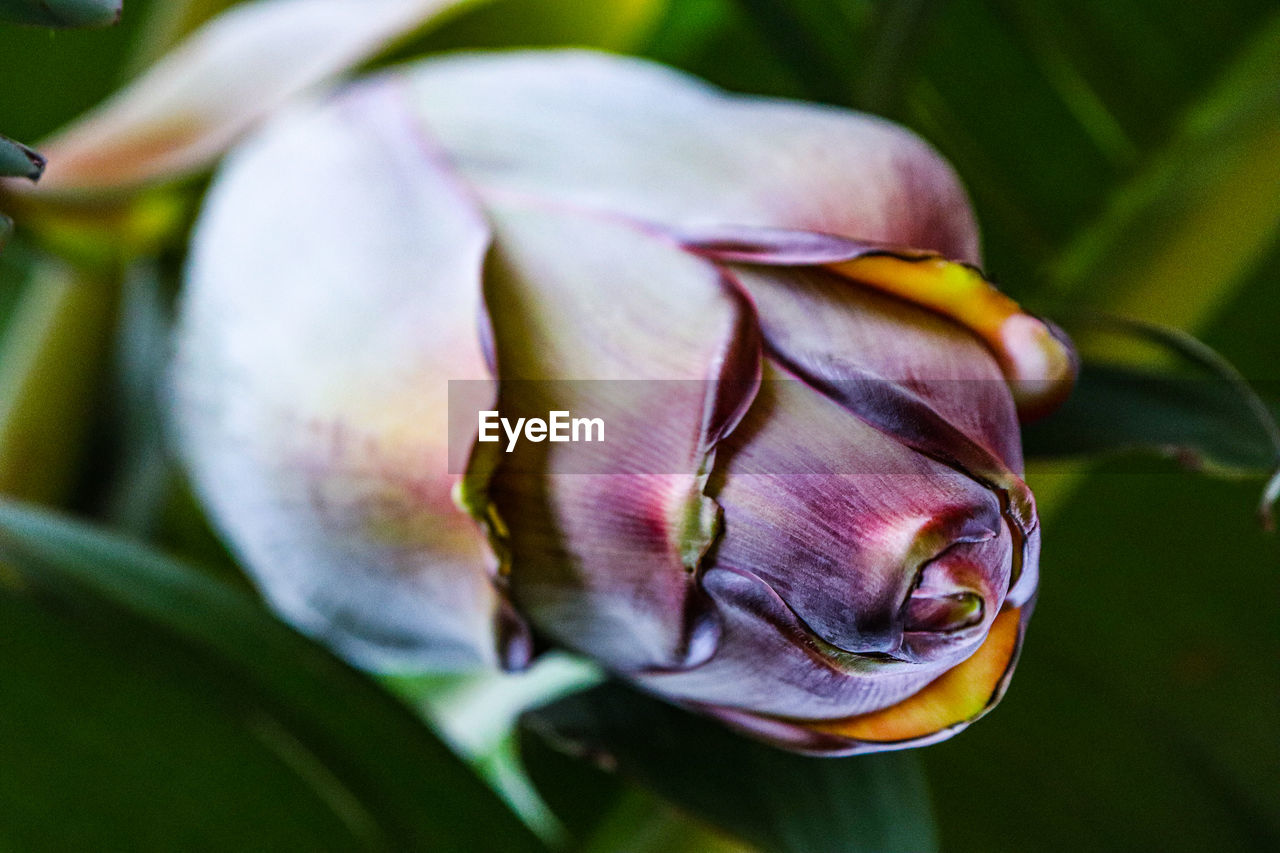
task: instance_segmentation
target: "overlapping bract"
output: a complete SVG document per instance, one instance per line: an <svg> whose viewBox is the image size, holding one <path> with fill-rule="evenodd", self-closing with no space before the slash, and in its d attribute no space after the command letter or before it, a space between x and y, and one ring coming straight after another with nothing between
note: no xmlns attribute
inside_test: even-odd
<svg viewBox="0 0 1280 853"><path fill-rule="evenodd" d="M887 122L834 109L727 95L653 64L578 51L457 57L427 62L355 84L323 103L290 109L234 153L214 185L195 235L176 371L183 448L213 515L281 613L367 666L400 669L527 660L540 639L584 653L648 688L790 747L830 754L902 746L945 737L988 709L1006 685L1034 594L1039 535L1032 498L1022 482L1017 413L1044 411L1070 387L1071 351L1045 324L1022 313L976 274L977 234L963 193L947 166L922 142ZM582 474L583 445L526 445L510 454L477 444L467 473L448 475L448 381L496 378L494 407L609 411L609 463ZM647 407L607 389L647 384L673 390Z"/></svg>

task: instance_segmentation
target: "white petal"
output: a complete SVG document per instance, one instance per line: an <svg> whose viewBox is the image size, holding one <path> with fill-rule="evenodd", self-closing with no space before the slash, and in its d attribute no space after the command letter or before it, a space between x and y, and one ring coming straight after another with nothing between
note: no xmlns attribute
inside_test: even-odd
<svg viewBox="0 0 1280 853"><path fill-rule="evenodd" d="M171 179L209 166L252 126L289 99L343 73L462 0L259 0L240 4L208 23L132 83L91 113L41 146L56 161L41 185L42 192L125 188L139 183Z"/></svg>
<svg viewBox="0 0 1280 853"><path fill-rule="evenodd" d="M810 104L728 95L695 79L648 62L583 51L555 51L447 58L422 64L408 71L423 121L470 180L493 194L527 194L615 212L678 229L726 225L804 229L934 250L953 258L977 261L977 232L964 193L950 168L928 145L902 128L875 117Z"/></svg>
<svg viewBox="0 0 1280 853"><path fill-rule="evenodd" d="M324 108L283 117L235 155L214 186L193 243L176 369L181 440L199 489L220 527L275 605L305 630L317 633L363 664L381 667L493 660L491 625L495 604L485 543L477 528L450 500L446 380L488 377L478 340L481 266L489 232L466 194L441 170L385 91L358 89Z"/></svg>

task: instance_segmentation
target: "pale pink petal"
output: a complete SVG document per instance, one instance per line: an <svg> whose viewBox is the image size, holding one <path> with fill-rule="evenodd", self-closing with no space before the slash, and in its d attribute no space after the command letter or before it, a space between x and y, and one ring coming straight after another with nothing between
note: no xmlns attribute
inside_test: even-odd
<svg viewBox="0 0 1280 853"><path fill-rule="evenodd" d="M109 100L41 146L53 162L39 190L43 193L125 190L144 183L177 178L207 168L250 128L290 99L338 77L462 0L257 0L237 5L211 21Z"/></svg>
<svg viewBox="0 0 1280 853"><path fill-rule="evenodd" d="M324 107L283 116L232 157L209 197L193 243L175 373L182 444L199 490L218 524L275 606L291 620L369 666L406 667L492 661L495 596L489 573L492 564L481 532L450 498L456 477L448 476L448 380L488 378L476 331L481 316L480 275L489 232L477 209L407 122L389 90L358 89Z"/></svg>

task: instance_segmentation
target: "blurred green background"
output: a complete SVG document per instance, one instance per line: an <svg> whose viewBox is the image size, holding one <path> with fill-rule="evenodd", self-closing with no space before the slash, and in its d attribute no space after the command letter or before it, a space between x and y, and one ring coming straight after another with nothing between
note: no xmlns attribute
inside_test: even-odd
<svg viewBox="0 0 1280 853"><path fill-rule="evenodd" d="M480 808L486 793L388 693L282 629L245 627L265 622L164 457L153 391L163 370L165 317L181 258L180 240L149 259L73 274L50 263L21 232L0 259L0 489L97 519L202 568L180 584L172 566L135 576L160 588L143 596L92 577L107 547L19 516L0 524L0 560L27 567L0 573L0 850L125 849L537 849L532 837ZM989 273L1012 295L1045 312L1102 309L1187 330L1216 348L1265 391L1277 388L1280 364L1280 8L1262 0L1028 0L621 0L605 3L506 0L454 19L383 61L441 49L582 42L653 57L739 91L800 97L869 110L908 124L954 162L979 211ZM1001 708L969 731L893 766L924 767L924 787L899 794L929 801L943 851L1109 850L1280 850L1280 542L1254 520L1259 481L1213 482L1172 465L1120 461L1032 467L1045 528L1041 597L1018 673ZM0 29L0 131L31 144L99 101L176 35L227 3L127 0L123 25L105 32ZM732 844L635 787L610 794L581 826L561 815L577 850L707 850ZM811 814L808 834L745 834L754 841L794 850L927 849L934 829L843 841ZM741 818L694 805L687 809L733 831ZM863 795L837 780L814 798ZM883 820L928 821L921 802L895 816ZM307 677L290 676L290 654L311 662ZM220 636L238 624L254 641ZM401 695L431 694L429 685L398 688ZM349 692L327 695L328 676Z"/></svg>

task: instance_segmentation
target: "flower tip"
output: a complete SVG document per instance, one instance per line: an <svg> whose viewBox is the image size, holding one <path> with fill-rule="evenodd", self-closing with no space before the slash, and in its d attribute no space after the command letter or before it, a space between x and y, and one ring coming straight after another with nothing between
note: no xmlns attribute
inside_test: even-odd
<svg viewBox="0 0 1280 853"><path fill-rule="evenodd" d="M1009 382L1019 416L1023 421L1043 417L1065 401L1074 384L1078 361L1066 335L1055 326L1029 314L990 283L977 268L927 252L879 250L827 265L830 269L849 278L933 310L967 327L989 347Z"/></svg>
<svg viewBox="0 0 1280 853"><path fill-rule="evenodd" d="M0 5L0 20L18 24L48 27L56 29L109 27L119 22L122 12L123 0L16 0Z"/></svg>
<svg viewBox="0 0 1280 853"><path fill-rule="evenodd" d="M0 137L0 177L21 177L36 183L43 174L48 162L44 156L22 144L12 140Z"/></svg>
<svg viewBox="0 0 1280 853"><path fill-rule="evenodd" d="M1258 511L1259 521L1264 531L1268 533L1274 533L1276 529L1274 513L1274 506L1280 498L1280 468L1272 476L1264 489Z"/></svg>
<svg viewBox="0 0 1280 853"><path fill-rule="evenodd" d="M1018 414L1024 422L1044 417L1059 407L1072 392L1078 368L1078 361L1073 347L1060 329L1030 314L1018 313L1010 316L1002 323L999 332L1006 369Z"/></svg>

